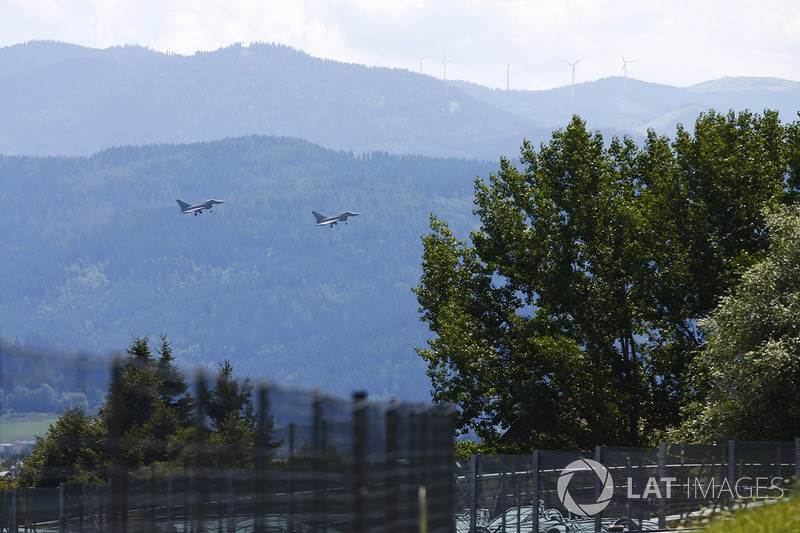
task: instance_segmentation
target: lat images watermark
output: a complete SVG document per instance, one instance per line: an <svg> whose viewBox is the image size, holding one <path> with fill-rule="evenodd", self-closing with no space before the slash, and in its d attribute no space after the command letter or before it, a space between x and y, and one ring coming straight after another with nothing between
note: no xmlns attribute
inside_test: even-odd
<svg viewBox="0 0 800 533"><path fill-rule="evenodd" d="M627 478L627 498L632 499L645 499L654 498L658 499L678 497L688 499L722 499L726 498L742 500L752 500L779 499L784 496L783 484L785 479L781 477L752 477L744 476L737 479L732 483L726 478L720 480L713 478L708 479L688 478L679 482L676 477L648 478L645 486L641 492L637 491L632 478Z"/></svg>
<svg viewBox="0 0 800 533"><path fill-rule="evenodd" d="M633 477L627 477L625 486L627 499L631 500L680 498L685 499L715 500L729 499L734 500L756 500L781 499L785 494L783 477L755 477L743 476L732 481L727 478L686 478L679 481L677 477L648 477L644 484L637 484ZM578 516L592 516L600 513L609 505L614 494L615 485L610 470L597 461L583 458L572 462L563 469L557 481L557 493L561 502L568 511ZM586 474L594 474L595 497L590 501L577 501L570 492L570 485L577 473L584 475L584 485Z"/></svg>
<svg viewBox="0 0 800 533"><path fill-rule="evenodd" d="M559 499L569 512L582 516L591 516L599 513L607 507L613 495L614 484L610 473L606 467L600 463L589 459L582 458L572 462L564 468L557 482L557 491ZM602 484L602 488L598 497L594 502L578 504L569 491L569 485L575 474L581 472L592 472L596 474Z"/></svg>

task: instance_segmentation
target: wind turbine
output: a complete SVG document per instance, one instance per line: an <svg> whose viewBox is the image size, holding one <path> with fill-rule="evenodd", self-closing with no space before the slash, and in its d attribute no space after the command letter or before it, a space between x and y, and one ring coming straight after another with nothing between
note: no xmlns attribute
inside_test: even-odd
<svg viewBox="0 0 800 533"><path fill-rule="evenodd" d="M429 55L422 56L415 55L420 61L420 74L424 73L423 72L423 61L424 59L429 57Z"/></svg>
<svg viewBox="0 0 800 533"><path fill-rule="evenodd" d="M624 89L626 92L627 88L627 65L628 63L639 62L636 60L626 60L619 50L617 50L619 54L623 61L623 66L619 74L623 74L624 80Z"/></svg>
<svg viewBox="0 0 800 533"><path fill-rule="evenodd" d="M510 64L511 63L507 64L507 92L510 88Z"/></svg>
<svg viewBox="0 0 800 533"><path fill-rule="evenodd" d="M565 60L561 59L561 61L571 66L572 70L571 93L571 97L574 97L575 72L575 66L586 57L582 57L582 58L578 60L573 63L571 63Z"/></svg>
<svg viewBox="0 0 800 533"><path fill-rule="evenodd" d="M442 65L443 65L443 80L446 80L446 66L448 61L445 56L444 52L442 53L443 59L443 61L439 64Z"/></svg>

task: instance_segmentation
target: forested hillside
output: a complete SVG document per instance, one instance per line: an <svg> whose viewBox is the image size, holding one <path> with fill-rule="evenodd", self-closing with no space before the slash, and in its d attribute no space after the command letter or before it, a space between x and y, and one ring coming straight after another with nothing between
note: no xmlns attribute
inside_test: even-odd
<svg viewBox="0 0 800 533"><path fill-rule="evenodd" d="M295 139L251 136L189 145L154 145L108 149L90 157L0 157L0 204L4 213L0 221L0 331L6 347L82 350L107 356L124 350L134 336L169 336L177 363L188 369L229 359L240 374L343 394L364 388L373 396L397 395L409 400L429 399L429 383L414 347L424 344L428 334L417 313L417 305L410 289L420 278L421 239L433 210L467 231L474 226L471 203L474 179L496 170L496 162L335 152ZM312 209L329 215L350 209L362 215L334 228L315 227ZM197 216L179 214L176 198L193 203L216 197L227 202Z"/></svg>

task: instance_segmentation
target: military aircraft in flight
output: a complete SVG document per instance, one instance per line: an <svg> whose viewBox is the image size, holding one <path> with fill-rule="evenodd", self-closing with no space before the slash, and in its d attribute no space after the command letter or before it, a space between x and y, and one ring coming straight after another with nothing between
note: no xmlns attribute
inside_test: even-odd
<svg viewBox="0 0 800 533"><path fill-rule="evenodd" d="M331 228L339 222L343 222L347 223L348 218L353 216L357 216L360 214L350 211L346 211L337 215L327 217L313 210L312 213L316 219L316 225L319 226L330 225Z"/></svg>
<svg viewBox="0 0 800 533"><path fill-rule="evenodd" d="M198 204L191 205L184 202L179 199L176 200L179 205L181 210L179 214L184 214L193 213L196 215L201 212L205 209L211 211L214 205L224 203L224 201L217 200L213 199L208 200L205 202Z"/></svg>

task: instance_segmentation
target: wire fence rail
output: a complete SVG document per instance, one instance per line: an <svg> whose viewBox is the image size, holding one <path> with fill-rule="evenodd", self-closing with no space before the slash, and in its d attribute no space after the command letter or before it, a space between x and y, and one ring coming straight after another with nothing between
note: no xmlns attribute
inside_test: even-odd
<svg viewBox="0 0 800 533"><path fill-rule="evenodd" d="M253 388L254 431L247 442L220 444L209 439L208 384L200 373L195 384L195 437L183 468L128 468L124 454L136 448L163 447L164 442L135 442L112 421L119 404L111 403L112 416L105 451L111 459L106 483L63 483L53 488L15 488L0 495L0 533L218 533L313 532L593 533L619 531L669 531L689 524L702 509L730 509L773 502L789 494L789 479L800 478L800 438L792 442L731 442L723 446L668 444L649 449L600 447L591 452L537 451L525 456L474 456L468 461L453 461L454 409L396 401L374 402L360 392L345 400L314 391L292 390L264 382ZM102 365L74 365L79 390L89 382L89 368L99 372ZM111 397L120 398L122 372L118 365L111 373ZM43 356L30 371L57 366L51 358ZM246 453L246 467L221 468L220 464L233 465ZM7 369L32 361L29 356L1 369L8 380ZM70 368L68 360L61 361L61 371Z"/></svg>
<svg viewBox="0 0 800 533"><path fill-rule="evenodd" d="M696 527L699 518L705 513L773 503L789 495L793 480L800 477L797 457L800 452L800 438L793 442L730 442L726 445L663 444L656 448L621 448L599 447L593 452L538 451L526 456L495 456L473 455L469 461L456 462L456 532L461 533L586 533L621 531L669 531Z"/></svg>
<svg viewBox="0 0 800 533"><path fill-rule="evenodd" d="M454 408L414 404L393 400L382 402L369 401L364 393L355 393L350 400L335 398L316 391L292 390L265 383L254 388L255 428L253 439L224 450L202 437L209 418L204 411L203 387L197 386L197 428L192 464L186 464L183 473L167 473L159 467L128 469L119 450L158 444L122 442L123 435L112 427L107 442L111 465L107 483L62 483L56 488L15 488L0 495L0 533L62 533L73 532L108 533L360 532L452 532L455 489L453 461ZM246 468L222 468L209 466L208 456L223 457L245 448L251 460ZM119 387L120 371L113 372L111 391Z"/></svg>
<svg viewBox="0 0 800 533"><path fill-rule="evenodd" d="M768 504L789 495L789 480L797 476L800 439L793 443L731 442L727 446L663 445L655 449L597 448L594 453L536 451L528 456L473 456L469 461L454 462L451 457L452 413L430 407L370 404L371 415L358 423L364 399L356 397L351 407L352 454L346 452L332 460L329 447L327 454L296 453L314 433L305 425L291 423L278 429L292 445L282 445L277 462L262 470L208 470L177 475L123 476L102 484L61 484L59 488L16 489L0 496L0 530L5 533L128 532L164 533L454 531L458 533L580 533L622 531L669 531L692 526L692 520L704 509L735 509L742 506ZM321 431L319 445L330 436ZM318 419L318 427L326 428L325 418ZM312 402L322 400L318 394L311 397Z"/></svg>

